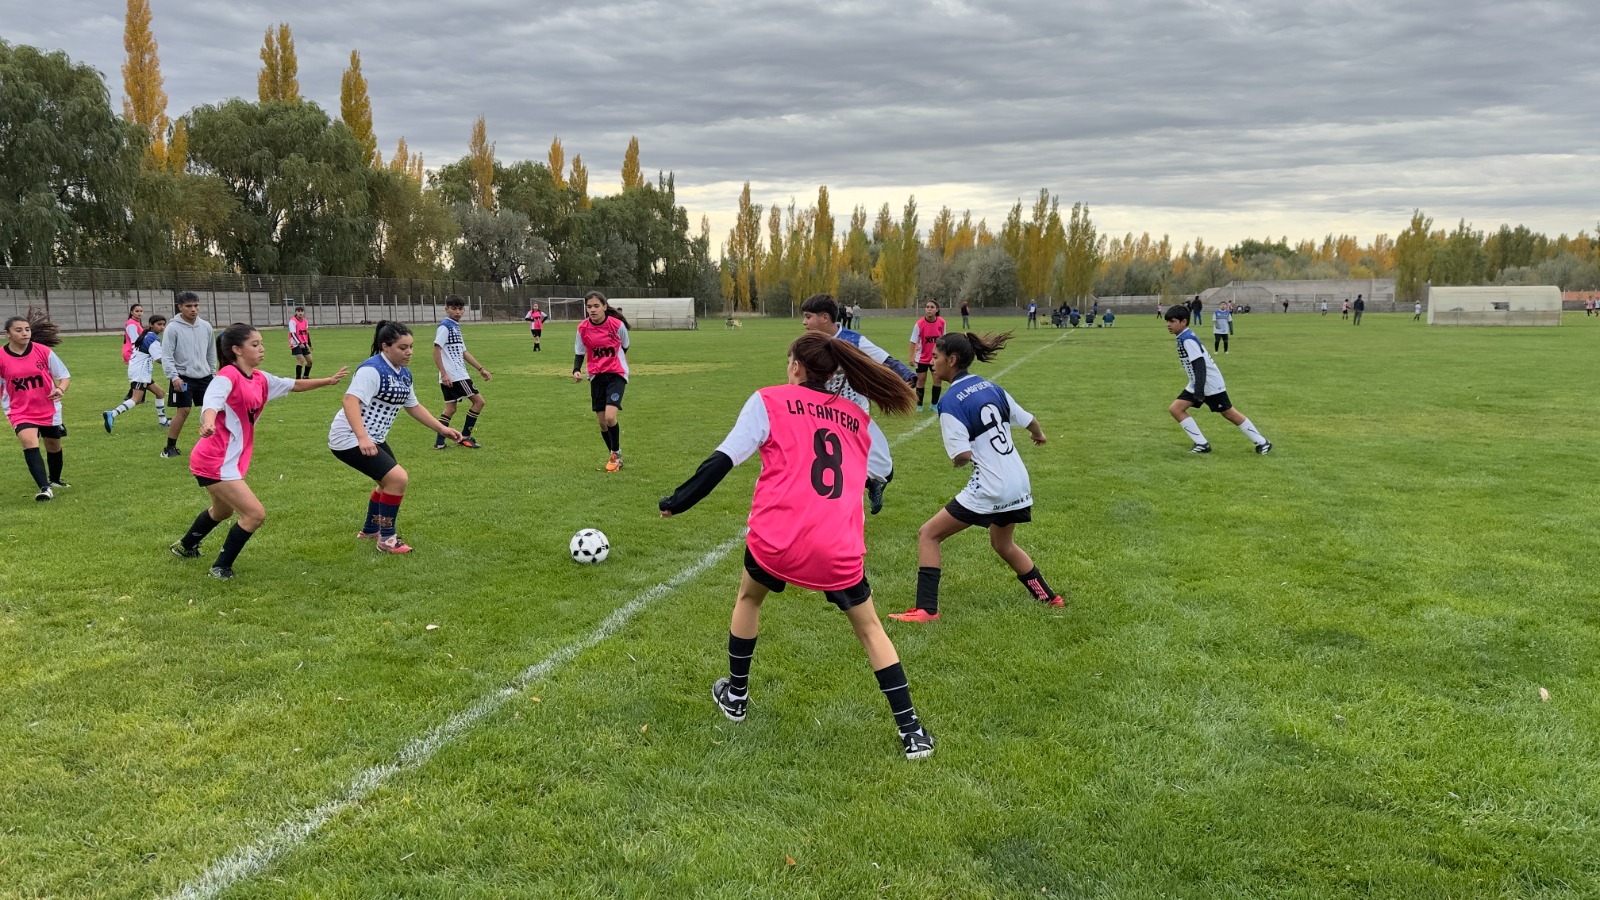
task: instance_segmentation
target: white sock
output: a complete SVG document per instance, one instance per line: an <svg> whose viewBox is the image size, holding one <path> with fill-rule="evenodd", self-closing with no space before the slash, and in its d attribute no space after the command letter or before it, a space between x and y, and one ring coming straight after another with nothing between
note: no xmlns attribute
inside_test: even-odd
<svg viewBox="0 0 1600 900"><path fill-rule="evenodd" d="M129 399L124 401L115 408L111 410L112 416L115 417L126 411L130 410L135 405L131 399Z"/></svg>
<svg viewBox="0 0 1600 900"><path fill-rule="evenodd" d="M159 418L165 417L165 405L164 400L159 399L155 401L155 409Z"/></svg>
<svg viewBox="0 0 1600 900"><path fill-rule="evenodd" d="M1243 432L1258 446L1267 443L1266 439L1260 433L1247 417L1244 422L1240 423L1238 427Z"/></svg>
<svg viewBox="0 0 1600 900"><path fill-rule="evenodd" d="M1197 423L1193 417L1188 417L1179 422L1184 430L1196 445L1208 443L1207 442Z"/></svg>

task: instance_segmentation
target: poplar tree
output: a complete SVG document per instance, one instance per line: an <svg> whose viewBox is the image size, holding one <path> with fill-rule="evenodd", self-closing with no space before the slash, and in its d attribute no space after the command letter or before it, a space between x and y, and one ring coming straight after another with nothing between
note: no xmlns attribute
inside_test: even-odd
<svg viewBox="0 0 1600 900"><path fill-rule="evenodd" d="M1396 299L1403 301L1415 301L1421 299L1423 285L1431 268L1434 248L1431 236L1432 220L1415 208L1410 223L1394 242Z"/></svg>
<svg viewBox="0 0 1600 900"><path fill-rule="evenodd" d="M944 206L937 215L929 232L928 247L944 255L945 260L949 260L952 254L947 249L954 236L955 226L953 214L948 206Z"/></svg>
<svg viewBox="0 0 1600 900"><path fill-rule="evenodd" d="M844 242L839 269L840 273L847 273L859 276L868 276L873 268L869 235L866 231L867 214L865 208L859 204L854 208L851 218L849 231Z"/></svg>
<svg viewBox="0 0 1600 900"><path fill-rule="evenodd" d="M588 179L588 170L581 160L581 153L574 157L568 181L570 188L576 194L578 208L588 210L591 206L591 201L587 191Z"/></svg>
<svg viewBox="0 0 1600 900"><path fill-rule="evenodd" d="M762 240L760 224L762 210L760 205L752 203L749 182L745 182L740 196L734 225L730 231L723 255L723 270L729 280L725 285L725 295L732 310L751 310L759 293L757 268L762 252Z"/></svg>
<svg viewBox="0 0 1600 900"><path fill-rule="evenodd" d="M395 173L408 176L420 185L424 179L423 159L421 154L411 154L404 136L398 139L396 151L387 165L388 170Z"/></svg>
<svg viewBox="0 0 1600 900"><path fill-rule="evenodd" d="M485 116L480 115L473 126L469 146L469 166L472 178L472 200L480 209L491 210L494 206L493 186L495 169L494 146L487 141Z"/></svg>
<svg viewBox="0 0 1600 900"><path fill-rule="evenodd" d="M343 74L341 82L341 119L350 130L361 148L363 165L377 165L376 138L373 130L372 115L367 82L362 73L359 51L351 50L349 67Z"/></svg>
<svg viewBox="0 0 1600 900"><path fill-rule="evenodd" d="M838 270L835 264L834 225L827 186L820 186L812 224L812 233L809 250L811 254L809 288L806 294L819 293L838 294Z"/></svg>
<svg viewBox="0 0 1600 900"><path fill-rule="evenodd" d="M167 146L166 161L168 171L176 174L185 172L187 168L188 148L187 121L185 117L181 117L172 124L170 139Z"/></svg>
<svg viewBox="0 0 1600 900"><path fill-rule="evenodd" d="M621 172L622 185L623 189L643 187L644 181L640 170L638 142L636 136L631 138L624 159Z"/></svg>
<svg viewBox="0 0 1600 900"><path fill-rule="evenodd" d="M1083 300L1092 293L1095 280L1100 268L1100 242L1086 205L1081 203L1075 203L1071 211L1065 234L1062 272L1058 283L1059 297Z"/></svg>
<svg viewBox="0 0 1600 900"><path fill-rule="evenodd" d="M168 168L166 143L169 121L166 112L168 98L163 87L157 43L151 30L151 12L149 0L128 0L126 13L124 43L127 59L122 68L126 96L123 103L124 119L147 134L143 166L146 171L158 171Z"/></svg>
<svg viewBox="0 0 1600 900"><path fill-rule="evenodd" d="M552 141L547 157L549 170L552 175L556 189L564 189L567 185L565 174L565 159L564 148L560 139L557 135Z"/></svg>
<svg viewBox="0 0 1600 900"><path fill-rule="evenodd" d="M291 28L287 23L280 23L275 30L270 27L266 31L260 57L264 65L258 76L258 99L263 103L277 101L299 101L300 95L297 75L298 68Z"/></svg>

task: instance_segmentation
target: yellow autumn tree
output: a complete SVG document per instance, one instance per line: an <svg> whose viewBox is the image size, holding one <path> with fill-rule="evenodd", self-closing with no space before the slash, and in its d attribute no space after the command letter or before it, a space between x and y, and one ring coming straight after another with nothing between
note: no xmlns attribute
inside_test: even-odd
<svg viewBox="0 0 1600 900"><path fill-rule="evenodd" d="M811 262L806 295L797 299L804 299L812 293L826 293L836 295L838 291L838 269L836 265L834 238L834 220L831 210L827 186L820 186L812 223L812 233L810 247Z"/></svg>
<svg viewBox="0 0 1600 900"><path fill-rule="evenodd" d="M565 159L564 148L560 139L557 135L553 140L547 156L550 171L557 189L564 189L567 185L565 173Z"/></svg>
<svg viewBox="0 0 1600 900"><path fill-rule="evenodd" d="M486 117L480 114L472 129L469 150L469 168L472 179L473 200L481 209L492 210L494 205L493 185L495 169L494 146L488 142L486 134Z"/></svg>
<svg viewBox="0 0 1600 900"><path fill-rule="evenodd" d="M758 270L762 255L761 206L751 202L750 184L746 181L740 196L734 225L730 231L722 259L722 269L726 279L724 296L728 299L730 310L750 310L760 289Z"/></svg>
<svg viewBox="0 0 1600 900"><path fill-rule="evenodd" d="M398 141L396 150L387 167L390 171L407 176L417 183L419 190L424 176L422 154L412 154L403 135Z"/></svg>
<svg viewBox="0 0 1600 900"><path fill-rule="evenodd" d="M128 0L126 13L124 42L127 58L122 68L126 97L123 104L124 118L144 131L148 137L143 166L148 170L166 169L168 119L166 109L168 99L163 87L157 43L151 30L151 12L149 0Z"/></svg>
<svg viewBox="0 0 1600 900"><path fill-rule="evenodd" d="M341 84L341 119L350 130L362 149L362 162L368 165L376 165L376 139L373 129L371 106L367 82L361 71L361 63L359 51L351 50L349 67L343 74Z"/></svg>
<svg viewBox="0 0 1600 900"><path fill-rule="evenodd" d="M291 29L287 23L280 23L275 30L270 26L266 31L260 57L264 66L258 76L258 95L260 102L285 101L296 101L300 99L297 61Z"/></svg>
<svg viewBox="0 0 1600 900"><path fill-rule="evenodd" d="M172 126L170 140L167 145L166 156L166 168L173 173L181 173L187 170L187 129L186 118L180 117Z"/></svg>
<svg viewBox="0 0 1600 900"><path fill-rule="evenodd" d="M588 170L581 160L581 153L574 156L568 180L569 186L577 195L579 208L586 209L590 208L591 202L587 192L588 176Z"/></svg>
<svg viewBox="0 0 1600 900"><path fill-rule="evenodd" d="M643 187L644 183L639 161L639 145L636 137L632 137L627 148L621 171L623 189Z"/></svg>

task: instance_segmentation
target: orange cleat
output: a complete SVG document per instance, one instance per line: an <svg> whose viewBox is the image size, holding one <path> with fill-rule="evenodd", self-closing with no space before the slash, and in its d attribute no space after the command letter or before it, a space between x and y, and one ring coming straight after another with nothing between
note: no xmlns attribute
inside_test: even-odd
<svg viewBox="0 0 1600 900"><path fill-rule="evenodd" d="M913 608L901 613L889 614L888 618L895 621L924 623L938 621L940 615L936 612L931 613L924 609L918 608Z"/></svg>
<svg viewBox="0 0 1600 900"><path fill-rule="evenodd" d="M621 469L621 463L620 454L612 451L605 466L605 471L610 472L615 472Z"/></svg>

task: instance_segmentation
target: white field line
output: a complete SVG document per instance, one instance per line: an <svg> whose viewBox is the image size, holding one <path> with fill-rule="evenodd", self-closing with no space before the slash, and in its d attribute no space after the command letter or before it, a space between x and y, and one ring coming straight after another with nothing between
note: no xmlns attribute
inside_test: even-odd
<svg viewBox="0 0 1600 900"><path fill-rule="evenodd" d="M716 546L687 568L616 609L589 634L550 653L546 658L522 671L506 685L482 697L424 735L408 742L393 761L370 767L353 778L342 794L282 823L251 844L240 847L212 863L200 876L169 896L173 900L210 900L234 885L257 874L279 856L298 847L330 821L356 805L393 776L424 766L436 753L502 707L511 698L618 631L647 606L714 566L744 540L744 528L740 533ZM1020 358L991 377L997 379L1066 338L1062 337ZM912 437L938 421L933 415L890 441L892 447Z"/></svg>

